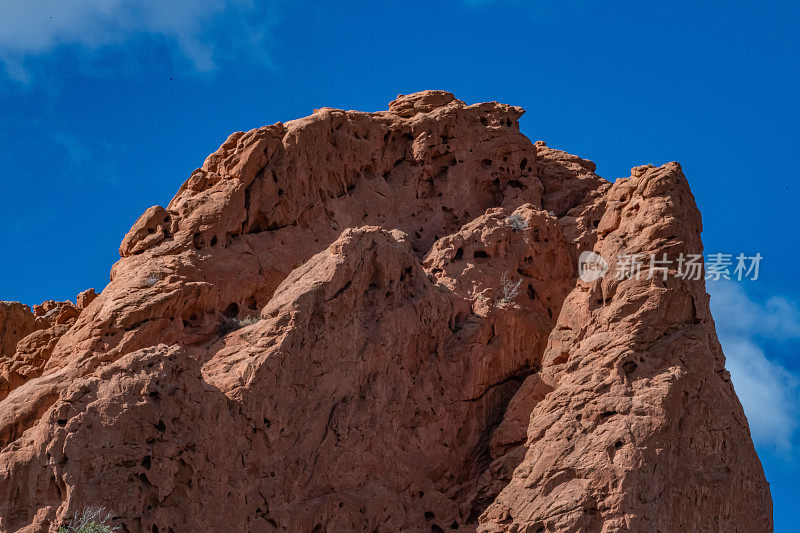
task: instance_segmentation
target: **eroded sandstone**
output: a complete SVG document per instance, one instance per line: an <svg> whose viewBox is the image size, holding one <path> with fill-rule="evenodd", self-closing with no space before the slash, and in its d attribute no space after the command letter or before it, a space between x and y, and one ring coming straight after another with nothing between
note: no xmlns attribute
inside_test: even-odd
<svg viewBox="0 0 800 533"><path fill-rule="evenodd" d="M189 177L168 206L148 208L123 239L109 285L99 294L81 293L76 304L47 302L32 312L19 304L0 305L0 531L52 531L78 508L106 506L124 531L444 531L771 531L771 498L744 416L727 374L702 281L603 278L588 284L577 279L578 253L592 249L614 263L621 253L700 253L700 215L678 164L639 167L612 185L596 175L594 163L530 141L518 131L522 109L497 103L467 105L443 90L400 96L384 112L368 113L323 108L306 118L234 134ZM503 278L519 285L516 295L503 290Z"/></svg>

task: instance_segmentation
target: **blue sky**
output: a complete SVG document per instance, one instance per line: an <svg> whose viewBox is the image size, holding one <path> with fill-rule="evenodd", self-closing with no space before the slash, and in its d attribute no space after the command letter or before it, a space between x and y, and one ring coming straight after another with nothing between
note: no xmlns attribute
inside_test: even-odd
<svg viewBox="0 0 800 533"><path fill-rule="evenodd" d="M599 173L610 180L628 175L631 167L645 163L681 162L704 218L706 251L764 255L759 281L712 284L712 306L736 387L744 403L774 496L776 531L792 531L800 456L797 439L800 326L796 224L798 199L795 160L800 134L800 40L797 36L800 6L792 2L627 2L476 0L389 3L385 2L226 1L6 0L0 7L0 178L4 191L0 213L0 299L36 304L46 299L72 299L84 288L105 286L122 236L147 206L167 203L182 182L231 132L307 115L320 106L379 111L398 94L434 87L449 90L468 103L495 99L527 109L520 125L529 137L596 161Z"/></svg>

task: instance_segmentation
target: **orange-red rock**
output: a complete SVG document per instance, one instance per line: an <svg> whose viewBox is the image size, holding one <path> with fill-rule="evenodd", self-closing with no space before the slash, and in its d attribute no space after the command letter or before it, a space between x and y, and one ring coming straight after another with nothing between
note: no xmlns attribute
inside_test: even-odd
<svg viewBox="0 0 800 533"><path fill-rule="evenodd" d="M98 296L93 288L90 288L78 294L76 300L76 304L78 308L82 309L88 306Z"/></svg>
<svg viewBox="0 0 800 533"><path fill-rule="evenodd" d="M98 295L82 292L76 304L48 302L30 312L18 303L0 305L0 531L54 531L64 519L85 506L105 506L126 531L682 531L771 531L771 498L743 413L726 372L702 281L603 278L587 284L577 278L578 253L592 249L615 263L620 253L700 253L700 217L679 165L638 167L613 185L595 175L593 163L528 140L517 128L522 109L496 103L467 105L442 90L401 96L378 114L322 108L309 117L233 135L190 176L167 207L148 208L124 238L110 284Z"/></svg>

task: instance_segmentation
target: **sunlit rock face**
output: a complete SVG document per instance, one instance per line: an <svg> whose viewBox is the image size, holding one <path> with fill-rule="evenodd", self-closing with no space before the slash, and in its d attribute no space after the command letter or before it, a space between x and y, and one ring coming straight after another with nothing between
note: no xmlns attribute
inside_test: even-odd
<svg viewBox="0 0 800 533"><path fill-rule="evenodd" d="M530 141L518 131L522 109L494 102L468 105L443 90L401 96L377 114L323 108L308 117L233 135L184 183L168 206L148 208L124 238L108 286L98 295L83 292L75 302L47 302L32 311L21 304L0 303L0 531L53 531L76 511L92 505L112 510L113 523L128 532L235 531L771 531L771 496L718 343L703 281L667 276L621 278L610 274L623 254L701 253L701 218L679 164L638 167L613 185L594 174L594 163ZM578 278L578 256L589 250L608 260L609 274L587 282Z"/></svg>

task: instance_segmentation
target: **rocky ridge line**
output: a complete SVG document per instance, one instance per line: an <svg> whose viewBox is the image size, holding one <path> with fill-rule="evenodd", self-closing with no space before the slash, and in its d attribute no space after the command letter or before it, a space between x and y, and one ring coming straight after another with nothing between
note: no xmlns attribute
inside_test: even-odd
<svg viewBox="0 0 800 533"><path fill-rule="evenodd" d="M702 282L651 279L579 281L575 272L579 251L592 249L614 262L620 253L699 253L701 219L679 164L639 167L612 185L594 174L594 163L530 141L518 131L522 109L497 103L467 105L441 90L398 97L385 112L369 113L322 108L309 117L233 135L190 176L167 207L150 207L124 237L110 283L100 295L86 294L77 305L46 303L42 317L12 303L0 305L0 531L54 531L64 518L88 504L109 507L124 531L245 530L579 531L771 530L771 498L746 422L727 373ZM520 281L519 294L509 299L499 280Z"/></svg>

